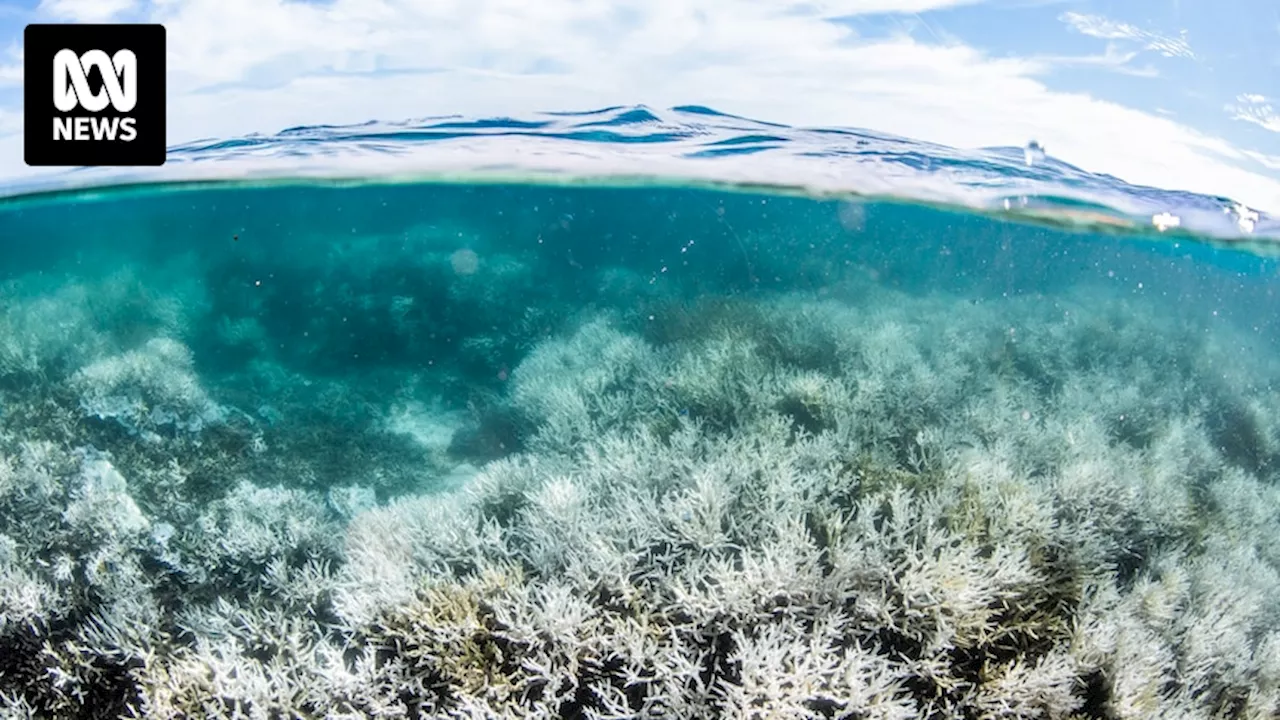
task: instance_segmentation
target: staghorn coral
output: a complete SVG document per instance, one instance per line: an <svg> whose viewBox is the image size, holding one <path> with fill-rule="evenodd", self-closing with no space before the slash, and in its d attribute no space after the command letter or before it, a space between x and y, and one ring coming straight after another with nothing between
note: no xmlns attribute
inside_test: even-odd
<svg viewBox="0 0 1280 720"><path fill-rule="evenodd" d="M675 321L611 307L534 346L487 401L493 413L509 412L523 439L477 468L453 462L464 405L429 400L448 383L430 384L417 369L324 380L266 358L228 376L203 373L172 326L131 344L102 341L57 374L54 402L98 405L121 393L185 409L178 419L235 404L222 381L261 392L243 424L240 451L210 426L186 424L191 439L163 438L165 464L129 462L125 442L95 450L66 415L19 414L72 423L57 433L7 420L0 443L0 702L11 715L71 716L98 705L150 717L538 717L1039 718L1274 717L1280 710L1280 554L1274 546L1280 509L1273 468L1280 397L1263 387L1277 372L1265 355L1244 355L1226 330L1205 339L1150 309L1082 290L1046 304L1023 298L978 305L857 286L860 305L797 293L681 308ZM317 448L348 430L412 442L425 460L391 483L378 462L315 478ZM502 303L462 280L451 290L492 311ZM387 304L407 334L419 303ZM235 347L273 332L267 324L222 339ZM335 422L354 404L371 419L365 424ZM303 405L324 410L296 419Z"/></svg>

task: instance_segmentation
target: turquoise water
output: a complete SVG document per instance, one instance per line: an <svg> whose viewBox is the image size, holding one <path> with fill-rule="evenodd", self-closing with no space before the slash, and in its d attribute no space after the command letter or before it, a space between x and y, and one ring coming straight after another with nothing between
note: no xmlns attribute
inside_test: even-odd
<svg viewBox="0 0 1280 720"><path fill-rule="evenodd" d="M583 112L547 112L520 118L430 117L397 122L372 121L354 126L302 126L275 133L189 142L169 149L166 165L158 168L85 168L13 178L0 187L0 198L77 189L117 190L140 185L252 181L258 184L348 183L537 181L550 184L697 185L728 189L754 188L796 194L910 201L1051 224L1131 234L1187 235L1270 255L1280 237L1280 220L1234 199L1130 185L1110 176L1086 172L1059 160L1032 140L1027 146L960 150L865 129L837 127L802 128L732 116L699 105L662 109L634 105Z"/></svg>
<svg viewBox="0 0 1280 720"><path fill-rule="evenodd" d="M15 717L74 717L1265 718L1280 715L1280 390L1280 263L1268 252L1275 221L1222 200L1136 188L1012 151L966 153L846 130L826 148L807 134L805 156L862 169L832 181L763 183L704 164L710 144L748 159L797 142L802 132L702 113L706 132L621 109L513 129L513 121L421 121L414 128L312 129L177 149L173 166L154 177L72 173L55 183L11 187L0 221L0 706ZM520 162L429 171L430 147L451 124L463 146L483 135L549 143L545 173ZM621 157L644 144L672 173L573 172L575 142ZM368 176L353 150L380 138L372 153L413 160ZM894 168L951 168L927 187ZM344 174L301 166L328 155L360 170ZM1151 227L1160 212L1187 219L1178 229ZM725 139L734 122L757 134Z"/></svg>

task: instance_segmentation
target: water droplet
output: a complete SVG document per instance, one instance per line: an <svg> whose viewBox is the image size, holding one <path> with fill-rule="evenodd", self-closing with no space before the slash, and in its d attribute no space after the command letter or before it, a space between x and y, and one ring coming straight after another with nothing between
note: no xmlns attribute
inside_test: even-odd
<svg viewBox="0 0 1280 720"><path fill-rule="evenodd" d="M1237 225L1243 233L1248 234L1253 232L1259 218L1259 214L1245 205L1237 202L1233 207L1226 211L1235 215Z"/></svg>
<svg viewBox="0 0 1280 720"><path fill-rule="evenodd" d="M1044 148L1037 141L1033 140L1024 148L1024 158L1027 166L1030 167L1045 160L1046 154Z"/></svg>
<svg viewBox="0 0 1280 720"><path fill-rule="evenodd" d="M1173 215L1167 212L1164 212L1153 216L1152 221L1154 225L1161 233L1170 228L1179 227L1181 222L1179 217Z"/></svg>

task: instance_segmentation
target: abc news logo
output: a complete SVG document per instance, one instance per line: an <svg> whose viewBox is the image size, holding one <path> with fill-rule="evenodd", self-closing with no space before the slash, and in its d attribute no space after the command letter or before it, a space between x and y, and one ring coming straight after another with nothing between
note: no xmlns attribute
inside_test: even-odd
<svg viewBox="0 0 1280 720"><path fill-rule="evenodd" d="M118 113L129 113L137 105L137 80L136 55L131 51L123 49L110 58L101 50L92 50L80 56L70 50L62 50L54 56L54 105L60 112L69 113L79 108L94 113L103 111L109 103ZM83 115L75 117L54 117L54 140L120 140L128 143L136 139L136 119L132 117L96 117ZM96 94L91 91L86 68L97 68L103 79L103 90Z"/></svg>
<svg viewBox="0 0 1280 720"><path fill-rule="evenodd" d="M116 166L163 165L165 158L165 32L162 25L28 25L25 33L24 138L26 163L33 166Z"/></svg>

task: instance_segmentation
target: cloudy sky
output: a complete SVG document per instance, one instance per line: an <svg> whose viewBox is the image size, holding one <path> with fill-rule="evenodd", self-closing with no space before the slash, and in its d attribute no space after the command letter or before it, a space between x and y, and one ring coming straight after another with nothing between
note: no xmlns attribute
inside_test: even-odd
<svg viewBox="0 0 1280 720"><path fill-rule="evenodd" d="M960 147L1021 145L1035 138L1055 157L1140 184L1228 195L1262 209L1280 212L1280 3L1270 0L623 0L0 0L0 177L21 175L21 38L27 22L149 21L165 23L169 33L169 143L276 130L302 124L334 124L446 114L515 115L544 110L583 110L618 104L705 105L729 113L793 125L862 127Z"/></svg>

